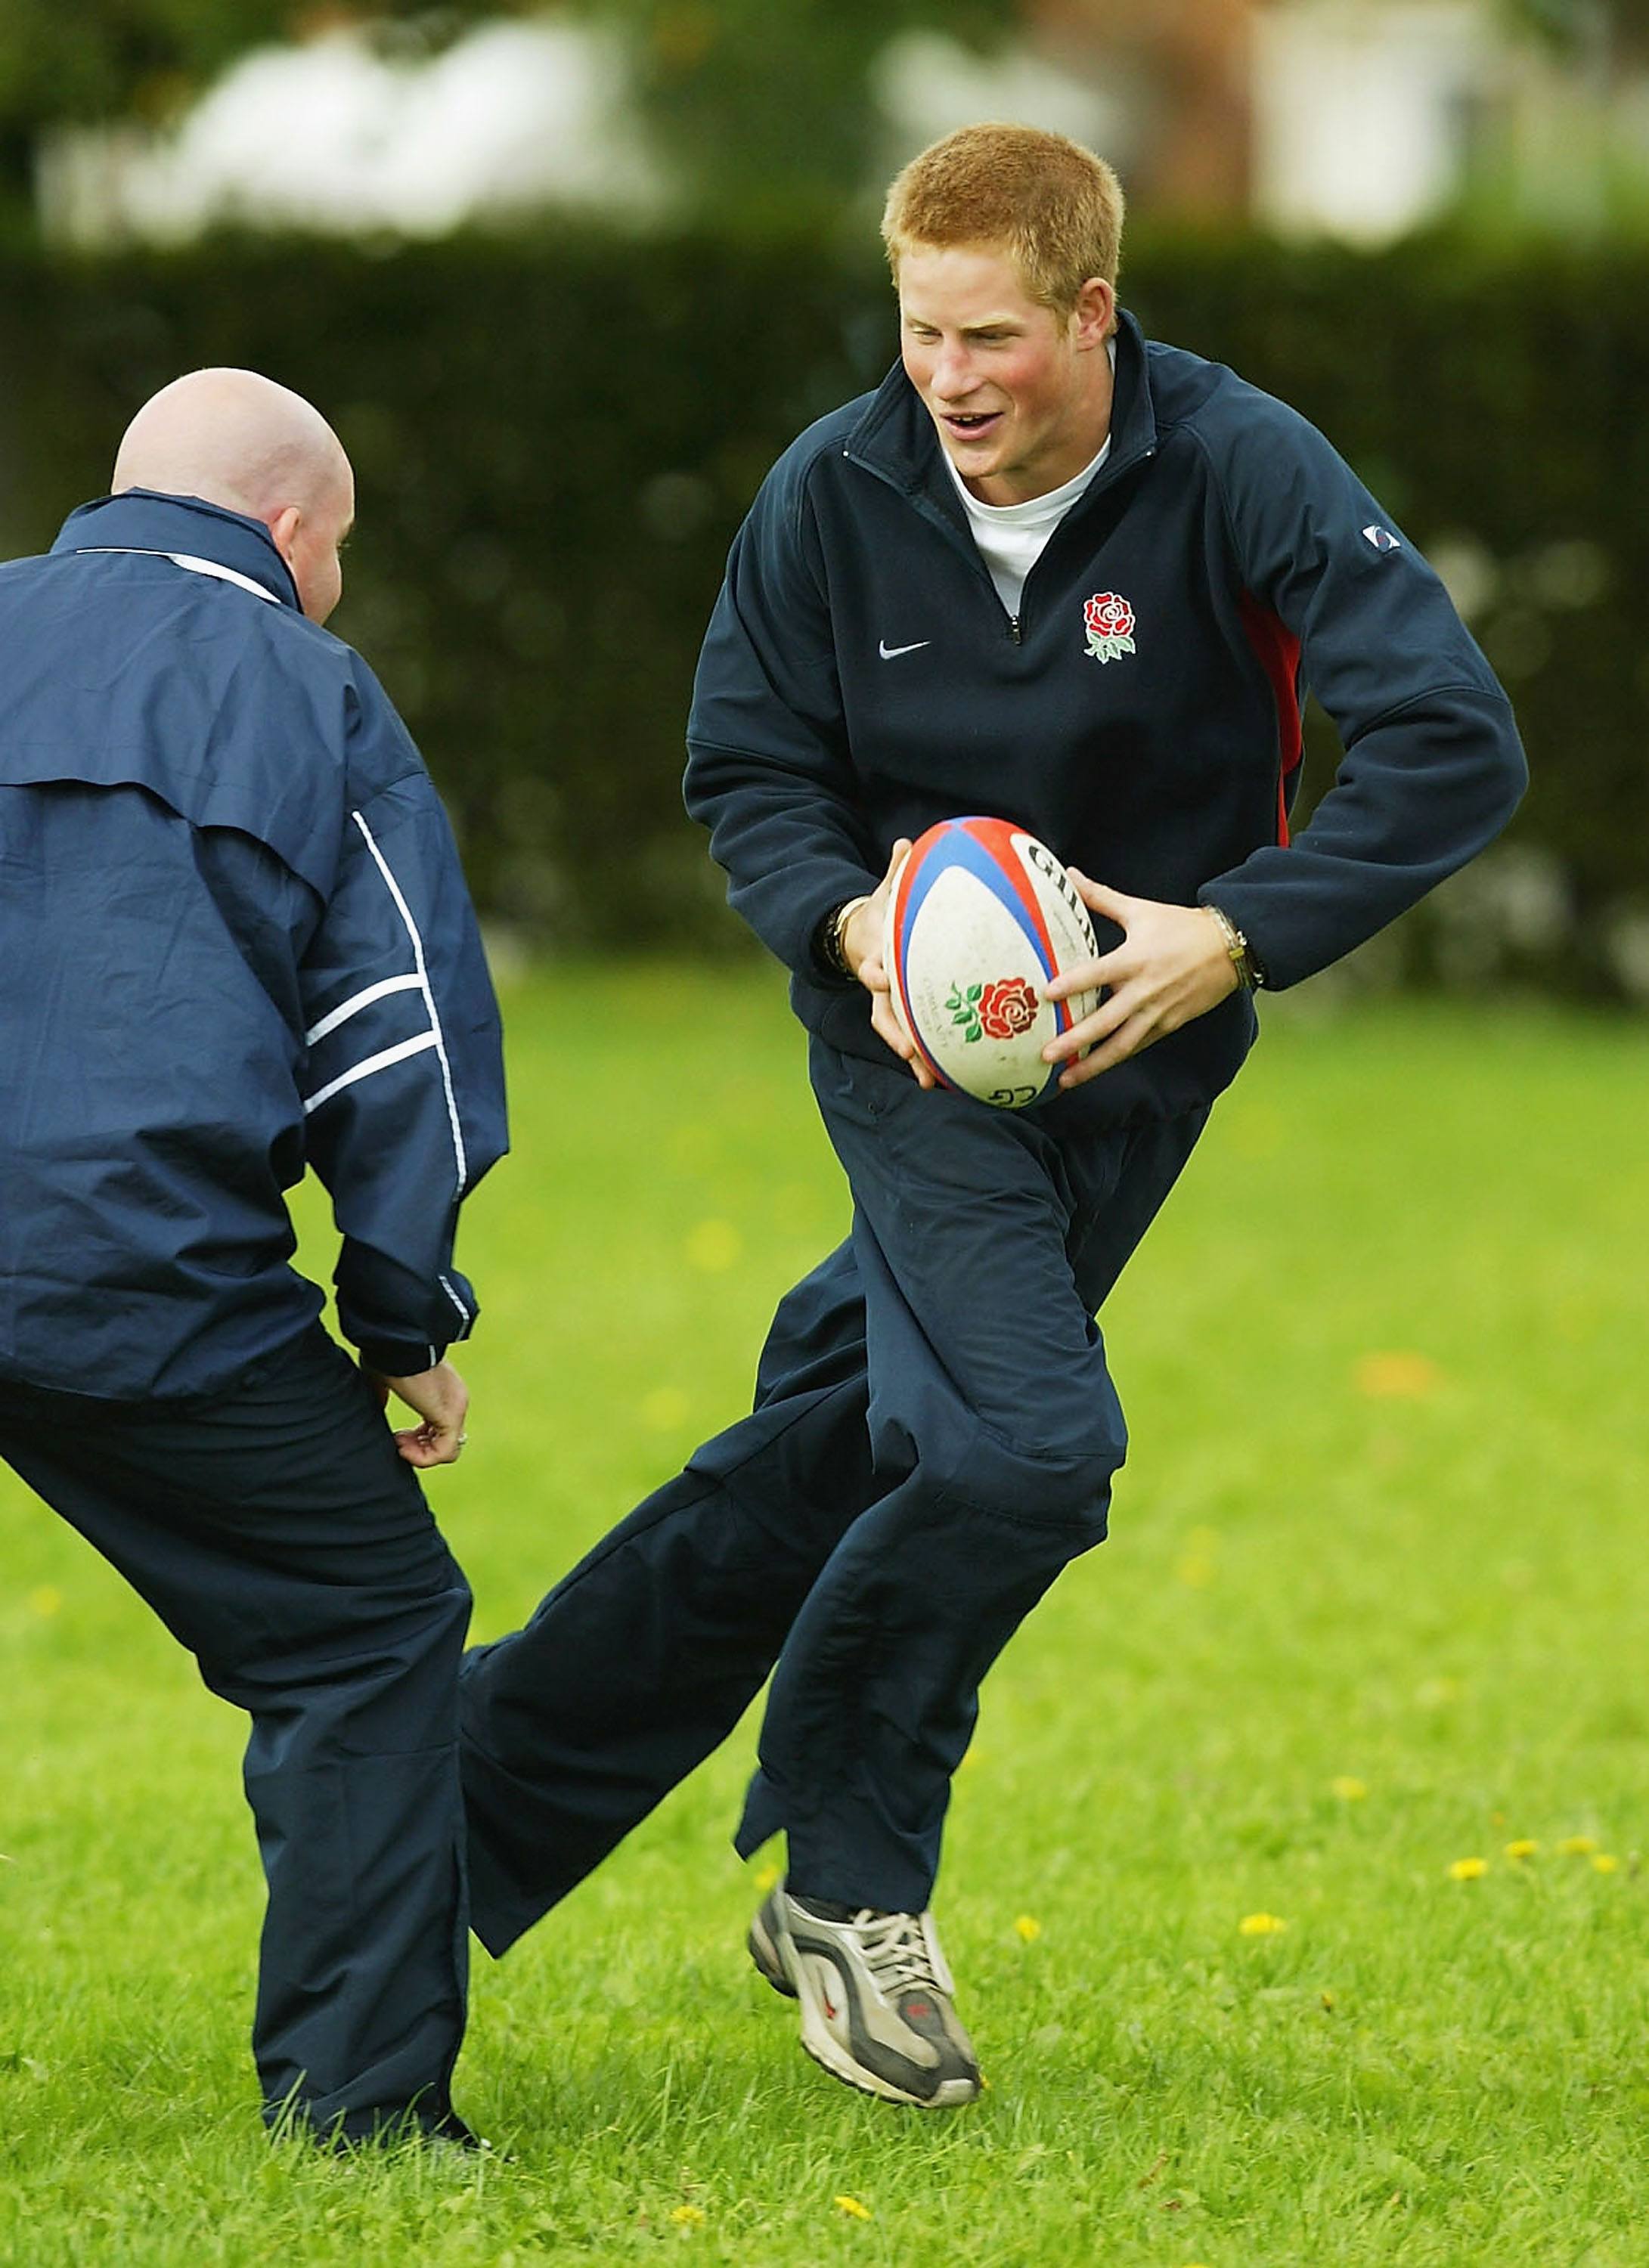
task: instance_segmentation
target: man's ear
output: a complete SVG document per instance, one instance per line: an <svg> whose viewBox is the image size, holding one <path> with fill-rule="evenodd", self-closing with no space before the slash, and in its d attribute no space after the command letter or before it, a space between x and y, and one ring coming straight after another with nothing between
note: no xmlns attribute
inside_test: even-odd
<svg viewBox="0 0 1649 2268"><path fill-rule="evenodd" d="M1116 298L1115 288L1101 277L1090 277L1080 286L1072 312L1073 340L1079 346L1091 347L1100 345L1110 335L1115 324Z"/></svg>
<svg viewBox="0 0 1649 2268"><path fill-rule="evenodd" d="M274 542L283 559L291 566L293 543L302 519L301 510L293 504L284 506L266 522Z"/></svg>

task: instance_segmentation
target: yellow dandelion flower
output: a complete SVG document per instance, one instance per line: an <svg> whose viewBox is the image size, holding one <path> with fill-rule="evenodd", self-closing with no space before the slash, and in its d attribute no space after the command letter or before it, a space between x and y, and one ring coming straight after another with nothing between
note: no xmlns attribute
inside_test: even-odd
<svg viewBox="0 0 1649 2268"><path fill-rule="evenodd" d="M705 1273L724 1273L735 1265L743 1255L744 1241L736 1226L722 1219L706 1219L696 1225L687 1237L684 1248L687 1259L693 1267Z"/></svg>
<svg viewBox="0 0 1649 2268"><path fill-rule="evenodd" d="M768 1862L756 1871L754 1880L754 1886L758 1894L764 1896L777 1887L782 1878L782 1868L777 1862Z"/></svg>
<svg viewBox="0 0 1649 2268"><path fill-rule="evenodd" d="M1459 1859L1451 1863L1447 1870L1451 1878L1459 1881L1479 1880L1489 1871L1488 1861L1482 1857L1473 1856Z"/></svg>
<svg viewBox="0 0 1649 2268"><path fill-rule="evenodd" d="M1612 1874L1618 1871L1620 1862L1616 1855L1599 1852L1592 1856L1591 1864L1594 1870L1601 1874Z"/></svg>
<svg viewBox="0 0 1649 2268"><path fill-rule="evenodd" d="M1017 1934L1023 1942L1029 1944L1036 1940L1042 1933L1042 1926L1037 1919L1027 1914L1021 1914L1015 1918L1013 1926Z"/></svg>
<svg viewBox="0 0 1649 2268"><path fill-rule="evenodd" d="M1572 1856L1586 1856L1595 1852L1598 1848L1596 1838L1586 1835L1577 1835L1562 1838L1556 1846L1560 1854Z"/></svg>
<svg viewBox="0 0 1649 2268"><path fill-rule="evenodd" d="M686 2228L704 2226L706 2219L705 2212L698 2205L689 2203L685 2203L674 2208L669 2216L671 2222L675 2225Z"/></svg>
<svg viewBox="0 0 1649 2268"><path fill-rule="evenodd" d="M30 1611L40 1618L50 1618L60 1611L63 1602L60 1590L55 1586L43 1585L30 1590L27 1602Z"/></svg>
<svg viewBox="0 0 1649 2268"><path fill-rule="evenodd" d="M1353 1376L1357 1390L1368 1398L1424 1398L1434 1393L1443 1381L1439 1368L1425 1355L1411 1351L1367 1352L1354 1365Z"/></svg>
<svg viewBox="0 0 1649 2268"><path fill-rule="evenodd" d="M1285 1932L1289 1926L1286 1920L1268 1912L1262 1911L1248 1915L1241 1918L1238 1925L1240 1934L1249 1937L1267 1936Z"/></svg>
<svg viewBox="0 0 1649 2268"><path fill-rule="evenodd" d="M836 2207L845 2217L861 2220L868 2220L873 2218L872 2210L854 2196L843 2193L836 2195L833 2200Z"/></svg>
<svg viewBox="0 0 1649 2268"><path fill-rule="evenodd" d="M1350 1774L1335 1777L1330 1783L1331 1793L1340 1800L1351 1802L1365 1800L1368 1793L1366 1782Z"/></svg>
<svg viewBox="0 0 1649 2268"><path fill-rule="evenodd" d="M1541 1847L1537 1839L1525 1837L1513 1839L1504 1845L1505 1857L1515 1861L1523 1861L1536 1854Z"/></svg>
<svg viewBox="0 0 1649 2268"><path fill-rule="evenodd" d="M640 1412L644 1424L652 1431L671 1431L684 1423L689 1414L690 1405L687 1394L676 1387L662 1386L652 1390L642 1398Z"/></svg>

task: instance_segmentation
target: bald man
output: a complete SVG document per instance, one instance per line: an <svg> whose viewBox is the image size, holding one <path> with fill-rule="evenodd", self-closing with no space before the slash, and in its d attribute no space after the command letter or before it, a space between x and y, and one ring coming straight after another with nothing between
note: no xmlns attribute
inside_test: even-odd
<svg viewBox="0 0 1649 2268"><path fill-rule="evenodd" d="M72 512L48 555L0 566L0 1456L116 1566L196 1658L206 1684L251 1715L245 1777L269 1887L253 2043L267 2120L343 2144L419 2133L472 2145L449 2091L465 2018L467 1923L454 1712L470 1594L425 1506L416 1473L460 1454L467 1398L445 1349L470 1331L476 1300L452 1258L460 1202L505 1147L497 1012L450 831L420 757L371 670L321 627L341 594L339 549L355 512L351 468L334 432L310 403L255 372L208 369L176 380L139 410L120 447L111 496ZM323 1293L295 1271L284 1193L312 1166L328 1187L341 1238L335 1290L352 1361L320 1324ZM392 1391L416 1422L393 1432L383 1413Z"/></svg>

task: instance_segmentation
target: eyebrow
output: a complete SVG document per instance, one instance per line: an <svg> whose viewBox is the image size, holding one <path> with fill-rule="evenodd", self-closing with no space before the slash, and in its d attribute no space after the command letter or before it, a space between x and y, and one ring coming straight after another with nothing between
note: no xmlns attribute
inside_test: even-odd
<svg viewBox="0 0 1649 2268"><path fill-rule="evenodd" d="M1023 319L1005 313L981 318L959 327L965 335L988 330L1014 328ZM915 309L903 310L903 320L937 330L942 327Z"/></svg>

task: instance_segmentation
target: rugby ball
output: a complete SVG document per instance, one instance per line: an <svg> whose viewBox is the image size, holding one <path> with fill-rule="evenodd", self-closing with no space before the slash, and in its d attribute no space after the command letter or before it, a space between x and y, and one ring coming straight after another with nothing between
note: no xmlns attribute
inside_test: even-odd
<svg viewBox="0 0 1649 2268"><path fill-rule="evenodd" d="M1052 1092L1063 1067L1042 1060L1042 1047L1094 1010L1099 996L1092 990L1054 1004L1039 999L1040 984L1099 954L1086 909L1062 865L1037 838L1001 819L971 816L941 821L919 837L894 874L887 911L883 955L895 1019L938 1081L998 1108L1024 1108Z"/></svg>

